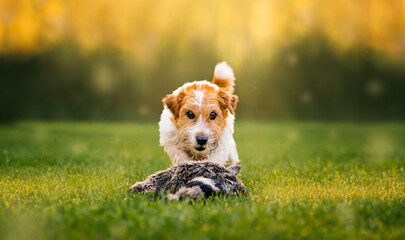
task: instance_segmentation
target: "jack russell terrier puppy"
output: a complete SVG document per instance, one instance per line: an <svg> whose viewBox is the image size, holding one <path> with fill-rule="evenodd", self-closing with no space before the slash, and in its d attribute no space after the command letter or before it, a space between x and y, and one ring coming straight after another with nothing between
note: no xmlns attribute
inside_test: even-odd
<svg viewBox="0 0 405 240"><path fill-rule="evenodd" d="M160 138L160 144L168 154L174 166L182 163L203 162L211 162L226 167L239 163L238 155L235 142L233 138L235 113L238 97L234 94L234 83L235 79L233 69L225 62L221 62L216 65L212 82L209 82L205 80L201 81L188 82L163 98L164 107L159 124Z"/></svg>

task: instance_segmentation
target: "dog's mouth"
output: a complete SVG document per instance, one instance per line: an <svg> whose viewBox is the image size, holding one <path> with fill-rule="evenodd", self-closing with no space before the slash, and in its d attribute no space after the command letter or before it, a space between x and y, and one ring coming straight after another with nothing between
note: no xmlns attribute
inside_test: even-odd
<svg viewBox="0 0 405 240"><path fill-rule="evenodd" d="M196 147L194 148L198 151L204 151L206 148L202 146L198 146L200 147Z"/></svg>

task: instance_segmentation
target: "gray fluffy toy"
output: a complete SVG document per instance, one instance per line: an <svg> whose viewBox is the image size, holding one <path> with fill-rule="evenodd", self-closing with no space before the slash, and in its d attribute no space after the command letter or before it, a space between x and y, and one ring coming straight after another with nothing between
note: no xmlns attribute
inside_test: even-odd
<svg viewBox="0 0 405 240"><path fill-rule="evenodd" d="M201 162L199 163L186 163L177 165L149 176L145 181L138 182L130 187L127 191L136 192L141 192L145 193L152 192L169 192L167 198L171 200L182 200L186 198L197 199L203 196L208 197L216 195L243 194L249 193L249 190L244 186L242 182L237 179L236 175L239 173L241 164L238 163L227 168L219 166L218 164L207 162Z"/></svg>

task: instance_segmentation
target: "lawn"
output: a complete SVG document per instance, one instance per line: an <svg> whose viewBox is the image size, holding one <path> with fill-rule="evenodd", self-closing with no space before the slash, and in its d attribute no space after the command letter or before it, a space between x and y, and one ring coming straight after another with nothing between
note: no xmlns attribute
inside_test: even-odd
<svg viewBox="0 0 405 240"><path fill-rule="evenodd" d="M157 123L89 123L51 122L23 122L7 125L0 125L0 239L145 239L375 239L405 239L405 123L362 123L242 122L236 124L235 136L241 160L243 164L240 177L254 195L247 197L218 198L195 202L167 202L139 194L130 194L125 191L130 185L154 172L169 167L170 161L158 143L159 137Z"/></svg>

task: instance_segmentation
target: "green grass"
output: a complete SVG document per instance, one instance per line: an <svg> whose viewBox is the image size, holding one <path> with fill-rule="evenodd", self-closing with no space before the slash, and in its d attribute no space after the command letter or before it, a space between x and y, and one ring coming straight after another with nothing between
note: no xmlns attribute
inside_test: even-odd
<svg viewBox="0 0 405 240"><path fill-rule="evenodd" d="M253 193L251 197L216 198L205 202L166 202L138 194L130 194L126 192L127 187L154 172L169 167L170 161L159 145L157 123L64 123L23 122L15 124L0 126L0 239L92 239L96 238L171 239L341 239L400 239L405 237L405 124L397 123L364 124L332 123L262 122L237 122L235 136L241 160L243 164L240 177Z"/></svg>

